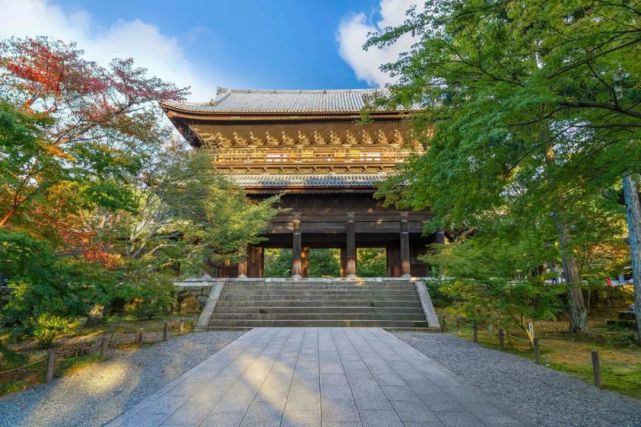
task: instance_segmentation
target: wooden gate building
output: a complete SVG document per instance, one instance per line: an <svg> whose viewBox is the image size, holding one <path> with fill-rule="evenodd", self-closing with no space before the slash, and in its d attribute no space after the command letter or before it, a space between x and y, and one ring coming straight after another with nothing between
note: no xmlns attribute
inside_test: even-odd
<svg viewBox="0 0 641 427"><path fill-rule="evenodd" d="M285 210L274 218L265 233L266 240L259 246L248 247L246 261L222 271L221 276L260 277L264 276L264 248L292 248L292 276L301 277L307 276L309 248L341 248L341 276L353 277L358 275L356 247L386 248L388 277L427 276L427 267L417 259L427 244L444 240L443 232L425 237L422 232L423 224L431 218L428 212L406 212L383 206L373 197L377 184L393 172L397 165L422 148L411 136L407 112L373 110L366 121L362 121L362 111L375 94L375 90L240 90L219 88L216 98L207 103L165 102L161 106L175 126L194 148L212 150L213 166L244 188L249 197L258 199L281 193L280 204Z"/></svg>

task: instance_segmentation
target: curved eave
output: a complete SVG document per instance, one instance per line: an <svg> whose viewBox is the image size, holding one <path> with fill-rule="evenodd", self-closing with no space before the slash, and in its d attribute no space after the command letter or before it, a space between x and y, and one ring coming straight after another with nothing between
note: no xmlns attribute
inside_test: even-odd
<svg viewBox="0 0 641 427"><path fill-rule="evenodd" d="M178 107L161 102L160 105L170 119L180 119L213 122L246 121L265 120L269 121L294 120L340 120L360 118L363 113L362 111L326 111L320 112L316 111L308 112L287 111L261 112L250 112L246 111L226 112L197 111ZM366 113L373 119L401 119L409 117L415 111L370 111Z"/></svg>

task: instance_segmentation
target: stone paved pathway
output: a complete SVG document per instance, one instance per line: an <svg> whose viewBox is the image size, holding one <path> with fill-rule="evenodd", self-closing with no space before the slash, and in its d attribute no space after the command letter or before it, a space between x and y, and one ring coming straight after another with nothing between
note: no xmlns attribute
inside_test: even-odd
<svg viewBox="0 0 641 427"><path fill-rule="evenodd" d="M111 426L175 426L179 425L210 426L409 426L427 425L432 426L525 425L520 416L509 412L448 370L384 330L375 328L259 328L249 332L110 423Z"/></svg>

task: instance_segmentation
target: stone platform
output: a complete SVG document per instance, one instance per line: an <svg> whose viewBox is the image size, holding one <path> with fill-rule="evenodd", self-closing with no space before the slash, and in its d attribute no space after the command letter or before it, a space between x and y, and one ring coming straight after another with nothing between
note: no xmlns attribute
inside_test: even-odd
<svg viewBox="0 0 641 427"><path fill-rule="evenodd" d="M486 395L466 383L451 372L382 329L376 328L257 328L249 332L110 423L109 426L322 426L402 426L427 425L434 426L525 425L518 414L510 413Z"/></svg>

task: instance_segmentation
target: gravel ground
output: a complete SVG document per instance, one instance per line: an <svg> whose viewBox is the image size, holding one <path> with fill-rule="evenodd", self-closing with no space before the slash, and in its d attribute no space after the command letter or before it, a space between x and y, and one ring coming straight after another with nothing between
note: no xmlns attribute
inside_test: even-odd
<svg viewBox="0 0 641 427"><path fill-rule="evenodd" d="M506 353L489 349L451 335L402 332L396 332L396 336L429 357L440 363L470 383L534 421L537 426L641 426L641 402L612 392L602 390L573 377L533 363L526 359Z"/></svg>
<svg viewBox="0 0 641 427"><path fill-rule="evenodd" d="M194 333L174 338L166 342L151 346L135 352L119 352L107 361L90 365L71 374L56 380L50 384L42 384L23 392L0 398L0 426L95 426L102 425L128 409L242 335L245 331L217 331L211 332Z"/></svg>

